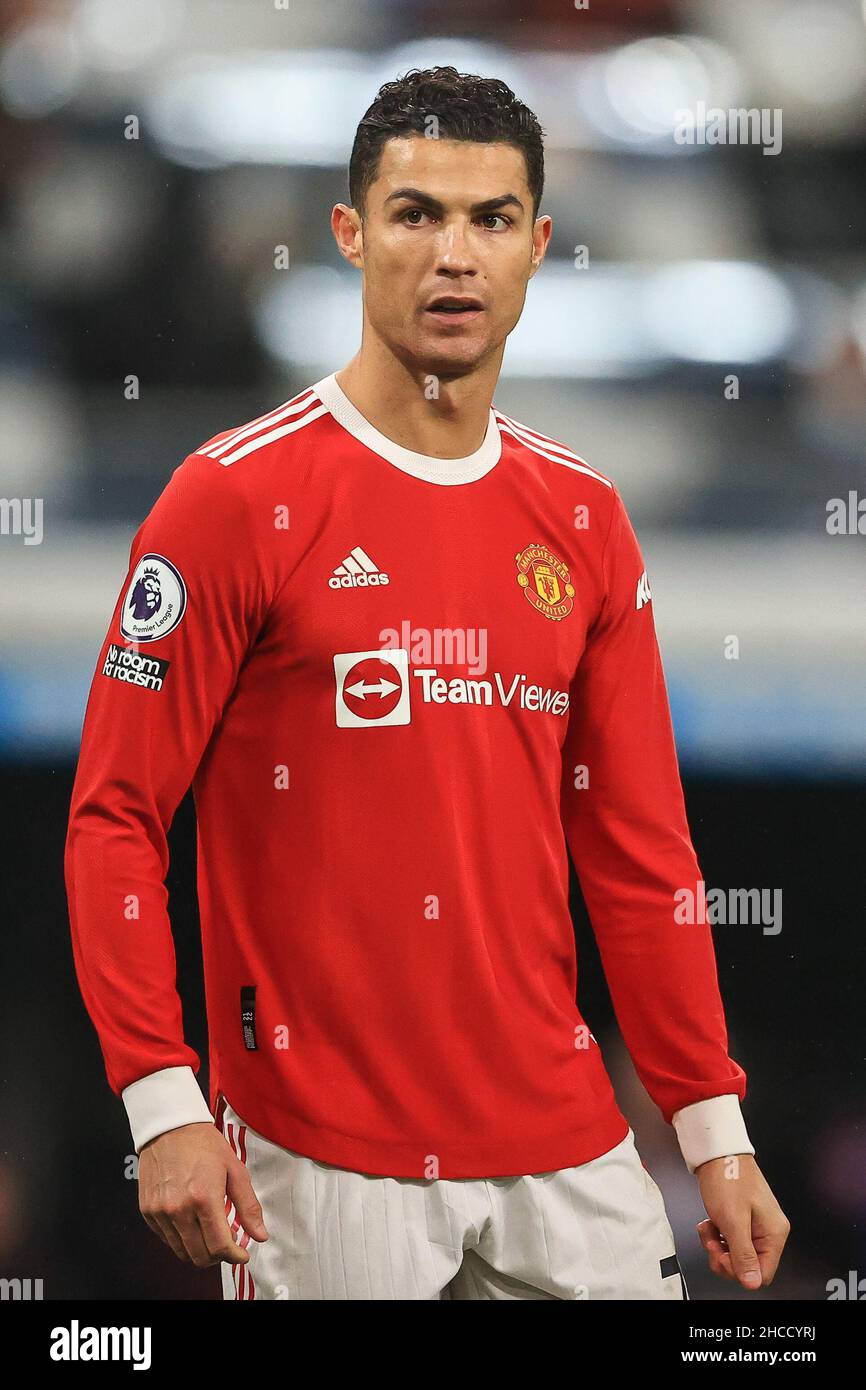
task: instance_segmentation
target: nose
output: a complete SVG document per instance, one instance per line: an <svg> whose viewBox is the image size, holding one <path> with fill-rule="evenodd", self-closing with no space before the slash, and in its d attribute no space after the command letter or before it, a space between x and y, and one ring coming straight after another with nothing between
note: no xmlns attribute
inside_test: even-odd
<svg viewBox="0 0 866 1390"><path fill-rule="evenodd" d="M463 219L447 220L439 230L437 241L437 249L436 272L449 277L457 277L476 274L477 267L467 234L469 228Z"/></svg>

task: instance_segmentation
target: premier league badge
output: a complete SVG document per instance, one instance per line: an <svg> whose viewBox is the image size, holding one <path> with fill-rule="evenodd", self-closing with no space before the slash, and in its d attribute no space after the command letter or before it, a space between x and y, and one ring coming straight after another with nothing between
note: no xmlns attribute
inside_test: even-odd
<svg viewBox="0 0 866 1390"><path fill-rule="evenodd" d="M166 636L175 629L183 618L187 601L186 586L178 569L163 556L151 553L141 558L133 574L120 617L120 629L124 638L135 643L153 642Z"/></svg>

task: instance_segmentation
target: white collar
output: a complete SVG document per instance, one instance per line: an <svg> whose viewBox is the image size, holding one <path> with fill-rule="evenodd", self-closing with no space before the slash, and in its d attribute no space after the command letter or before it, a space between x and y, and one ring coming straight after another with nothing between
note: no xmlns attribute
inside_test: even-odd
<svg viewBox="0 0 866 1390"><path fill-rule="evenodd" d="M494 412L490 408L487 432L481 445L474 453L462 458L440 458L421 454L405 448L388 438L374 427L357 409L336 382L336 372L315 383L312 389L334 417L348 432L384 459L402 471L434 484L451 485L475 481L486 475L499 461L502 445L501 436Z"/></svg>

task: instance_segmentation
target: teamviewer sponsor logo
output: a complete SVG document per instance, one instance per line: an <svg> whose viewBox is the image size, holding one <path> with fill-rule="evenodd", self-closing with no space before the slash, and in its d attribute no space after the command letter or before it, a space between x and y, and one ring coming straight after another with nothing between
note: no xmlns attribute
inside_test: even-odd
<svg viewBox="0 0 866 1390"><path fill-rule="evenodd" d="M108 648L102 670L102 674L110 678L156 691L161 691L165 677L170 665L169 661L141 654L130 648L122 648L112 644Z"/></svg>
<svg viewBox="0 0 866 1390"><path fill-rule="evenodd" d="M518 673L506 681L500 672L493 672L493 680L484 679L446 678L434 668L413 671L413 676L421 682L424 703L491 706L496 704L506 708L514 704L522 710L562 715L568 710L570 698L568 691L545 687L528 682L526 674Z"/></svg>
<svg viewBox="0 0 866 1390"><path fill-rule="evenodd" d="M383 649L373 651L337 654L333 657L336 681L336 718L338 727L357 728L378 725L404 725L410 723L409 653L406 649ZM414 695L424 704L516 707L523 711L561 716L567 712L570 701L569 692L531 683L523 672L505 679L500 672L492 672L492 680L444 676L433 668L412 669L411 674L418 683Z"/></svg>
<svg viewBox="0 0 866 1390"><path fill-rule="evenodd" d="M371 651L335 654L333 658L336 682L336 722L338 727L349 728L402 725L410 723L408 668L408 651L401 649L381 649Z"/></svg>

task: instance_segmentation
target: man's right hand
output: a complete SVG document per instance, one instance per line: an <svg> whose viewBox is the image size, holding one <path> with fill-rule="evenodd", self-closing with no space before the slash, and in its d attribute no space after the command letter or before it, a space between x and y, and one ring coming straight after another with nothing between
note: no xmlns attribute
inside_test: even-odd
<svg viewBox="0 0 866 1390"><path fill-rule="evenodd" d="M252 1187L248 1171L213 1124L204 1122L185 1125L156 1136L141 1149L139 1156L139 1206L144 1219L180 1259L204 1268L223 1261L246 1265L251 1255L238 1244L227 1220L227 1196L234 1205L238 1224L255 1241L268 1240L261 1207Z"/></svg>

